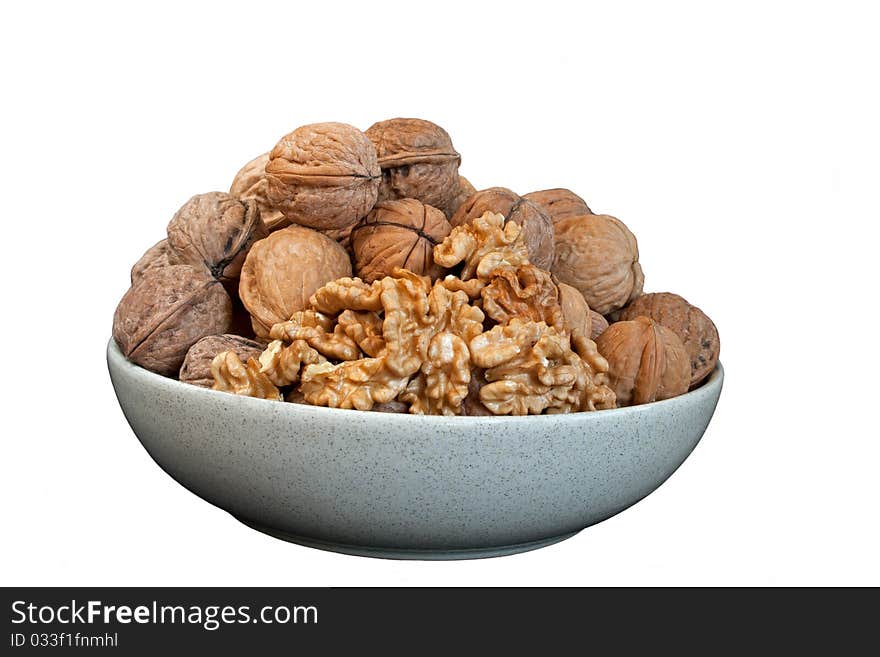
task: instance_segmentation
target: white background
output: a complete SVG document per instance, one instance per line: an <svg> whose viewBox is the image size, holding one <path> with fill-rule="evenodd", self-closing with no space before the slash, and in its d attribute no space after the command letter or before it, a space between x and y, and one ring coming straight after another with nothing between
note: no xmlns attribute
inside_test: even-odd
<svg viewBox="0 0 880 657"><path fill-rule="evenodd" d="M3 336L0 581L3 585L427 585L880 584L878 498L876 238L880 187L879 23L870 3L594 3L536 3L283 3L55 3L4 3L0 20L2 91ZM648 291L676 291L704 309L719 326L727 380L716 415L695 453L663 487L633 508L556 546L519 556L470 562L394 562L336 555L287 544L256 533L184 490L155 465L131 433L115 400L103 358L114 308L127 286L129 266L163 234L173 212L193 193L227 189L237 169L300 124L337 119L363 128L394 115L426 117L447 128L463 158L461 171L479 188L500 184L521 192L566 185L584 196L595 211L616 214L637 234Z"/></svg>

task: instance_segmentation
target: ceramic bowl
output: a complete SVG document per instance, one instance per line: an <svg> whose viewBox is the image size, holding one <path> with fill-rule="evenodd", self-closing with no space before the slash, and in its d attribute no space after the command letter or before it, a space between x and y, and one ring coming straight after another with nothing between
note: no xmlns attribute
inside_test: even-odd
<svg viewBox="0 0 880 657"><path fill-rule="evenodd" d="M652 492L678 468L700 440L713 414L722 387L723 371L720 364L700 388L679 397L645 405L597 412L523 417L445 417L351 411L241 397L183 383L157 375L127 361L111 339L106 352L111 378L124 415L150 456L180 484L254 528L292 542L345 553L393 558L448 559L497 556L530 550L560 541L625 509Z"/></svg>

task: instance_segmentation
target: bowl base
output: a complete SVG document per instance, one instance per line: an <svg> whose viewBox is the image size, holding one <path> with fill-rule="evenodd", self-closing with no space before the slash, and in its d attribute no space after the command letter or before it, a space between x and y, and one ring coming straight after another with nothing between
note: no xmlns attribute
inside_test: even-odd
<svg viewBox="0 0 880 657"><path fill-rule="evenodd" d="M398 548L358 545L332 542L291 534L236 516L238 520L249 527L278 539L312 548L355 556L402 560L462 560L501 557L530 551L558 543L575 535L577 531L528 542L479 548L421 549Z"/></svg>

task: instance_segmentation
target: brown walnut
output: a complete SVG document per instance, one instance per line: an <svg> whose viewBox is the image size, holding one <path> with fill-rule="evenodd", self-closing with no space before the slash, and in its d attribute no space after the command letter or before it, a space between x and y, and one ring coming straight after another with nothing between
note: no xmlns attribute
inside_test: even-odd
<svg viewBox="0 0 880 657"><path fill-rule="evenodd" d="M691 377L690 361L686 349L677 335L671 330L646 317L640 316L632 320L615 322L597 338L596 345L600 353L608 362L610 386L616 394L619 406L636 405L671 398L688 391Z"/></svg>
<svg viewBox="0 0 880 657"><path fill-rule="evenodd" d="M432 254L434 246L442 241L451 231L451 226L441 211L412 198L389 201L380 201L367 216L352 230L351 243L356 275L368 283L392 274L395 267L407 269L421 275L426 275L436 279L443 269L434 263Z"/></svg>
<svg viewBox="0 0 880 657"><path fill-rule="evenodd" d="M588 305L582 294L575 288L563 283L557 283L560 306L564 317L565 326L572 335L580 335L593 339L592 330L592 316Z"/></svg>
<svg viewBox="0 0 880 657"><path fill-rule="evenodd" d="M269 231L284 227L289 224L283 213L273 207L268 198L268 183L265 173L265 167L269 160L269 153L267 152L255 158L243 166L236 175L230 187L229 193L234 196L243 200L251 199L255 201L260 211L262 221Z"/></svg>
<svg viewBox="0 0 880 657"><path fill-rule="evenodd" d="M459 190L450 208L448 215L449 217L453 216L456 210L469 198L478 192L466 177L459 175L458 180Z"/></svg>
<svg viewBox="0 0 880 657"><path fill-rule="evenodd" d="M555 188L527 193L523 197L539 205L548 215L554 223L567 217L593 214L585 201L572 191L564 188Z"/></svg>
<svg viewBox="0 0 880 657"><path fill-rule="evenodd" d="M595 340L608 328L609 324L608 320L602 315L591 309L590 311L591 321L591 339Z"/></svg>
<svg viewBox="0 0 880 657"><path fill-rule="evenodd" d="M225 333L229 328L232 312L230 300L222 285L207 272L185 265L170 265L145 271L124 295L116 309L113 321L113 336L125 357L151 371L168 376L176 375L190 347L202 337Z"/></svg>
<svg viewBox="0 0 880 657"><path fill-rule="evenodd" d="M267 183L267 197L271 207L283 212L289 222L320 230L342 231L353 226L371 210L376 201L381 177L375 148L369 138L352 126L341 123L320 123L303 126L282 138L272 150L265 168Z"/></svg>
<svg viewBox="0 0 880 657"><path fill-rule="evenodd" d="M712 320L702 311L678 295L670 293L651 293L638 297L620 312L620 320L631 320L638 316L645 316L676 333L682 341L688 353L691 369L690 386L696 385L712 372L719 358L720 344L718 332Z"/></svg>
<svg viewBox="0 0 880 657"><path fill-rule="evenodd" d="M622 307L642 293L644 276L638 260L638 248L636 238L620 220L607 215L581 215L560 220L555 225L556 256L551 270L560 281L576 288L581 292L592 310L605 315Z"/></svg>
<svg viewBox="0 0 880 657"><path fill-rule="evenodd" d="M310 295L330 281L351 275L351 263L345 251L338 243L318 232L295 224L272 233L255 244L248 255L242 268L239 289L240 298L251 315L254 331L258 337L267 337L273 325L286 321L296 312L308 308Z"/></svg>
<svg viewBox="0 0 880 657"><path fill-rule="evenodd" d="M548 215L536 204L505 188L493 187L476 193L467 199L456 211L451 220L454 227L471 222L488 211L502 214L506 221L513 221L522 228L530 262L541 269L549 270L554 260L554 236L552 223Z"/></svg>
<svg viewBox="0 0 880 657"><path fill-rule="evenodd" d="M459 190L458 169L461 157L455 150L447 132L432 122L420 119L406 118L396 118L375 123L365 133L375 146L382 175L382 181L379 191L379 201L407 198L417 199L446 213L447 217L451 216Z"/></svg>
<svg viewBox="0 0 880 657"><path fill-rule="evenodd" d="M130 276L132 285L138 279L147 271L157 268L164 267L172 263L169 258L170 252L167 239L163 239L148 249L132 268Z"/></svg>
<svg viewBox="0 0 880 657"><path fill-rule="evenodd" d="M204 337L195 343L188 351L179 372L179 381L203 387L211 388L215 384L211 369L212 362L219 353L226 351L234 351L241 361L247 362L250 357L258 358L265 348L265 344L236 335L226 334Z"/></svg>
<svg viewBox="0 0 880 657"><path fill-rule="evenodd" d="M211 192L194 196L183 205L169 222L167 229L170 252L169 256L175 263L207 268L214 277L224 282L237 280L247 253L256 241L266 236L268 232L262 221L255 200L242 201L224 192Z"/></svg>

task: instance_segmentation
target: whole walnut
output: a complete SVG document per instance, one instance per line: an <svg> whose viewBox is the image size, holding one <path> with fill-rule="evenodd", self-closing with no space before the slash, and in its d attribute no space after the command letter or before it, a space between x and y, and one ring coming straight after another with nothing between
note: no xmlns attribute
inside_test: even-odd
<svg viewBox="0 0 880 657"><path fill-rule="evenodd" d="M223 281L234 281L238 279L245 258L252 245L258 240L266 236L268 232L262 221L255 200L242 201L229 194L221 192L211 192L194 196L183 205L170 221L167 228L170 257L175 263L207 268L216 279Z"/></svg>
<svg viewBox="0 0 880 657"><path fill-rule="evenodd" d="M683 297L670 293L650 293L639 297L633 301L620 312L620 320L631 320L638 316L645 316L676 333L682 341L688 353L691 369L691 386L696 385L712 372L719 358L720 342L717 329L712 321L703 311L687 302Z"/></svg>
<svg viewBox="0 0 880 657"><path fill-rule="evenodd" d="M592 316L588 305L582 294L575 288L563 283L556 283L559 294L559 301L565 321L566 328L570 330L573 335L579 334L592 340Z"/></svg>
<svg viewBox="0 0 880 657"><path fill-rule="evenodd" d="M570 190L563 188L555 188L527 193L523 196L538 205L548 214L554 223L567 217L593 214L585 201L579 196Z"/></svg>
<svg viewBox="0 0 880 657"><path fill-rule="evenodd" d="M212 361L217 354L226 351L233 351L243 362L247 362L250 357L258 358L265 348L264 344L237 335L227 334L204 337L194 344L188 351L179 372L180 381L203 387L211 388L214 384L211 368Z"/></svg>
<svg viewBox="0 0 880 657"><path fill-rule="evenodd" d="M240 298L251 315L254 331L258 337L265 338L274 324L288 320L294 312L308 308L310 296L328 282L339 278L352 276L351 262L347 253L339 244L321 233L298 225L292 225L272 233L255 244L248 255L242 268L239 289Z"/></svg>
<svg viewBox="0 0 880 657"><path fill-rule="evenodd" d="M449 217L453 216L455 212L469 197L478 192L473 186L468 179L463 176L459 175L458 180L458 193L455 198L447 213L448 218Z"/></svg>
<svg viewBox="0 0 880 657"><path fill-rule="evenodd" d="M448 133L442 128L429 121L411 118L396 118L376 123L365 132L375 146L382 175L382 181L379 191L379 200L414 198L441 210L449 217L452 213L454 203L460 191L458 169L461 158L454 148Z"/></svg>
<svg viewBox="0 0 880 657"><path fill-rule="evenodd" d="M506 221L513 221L522 228L531 263L541 269L549 270L554 260L554 236L552 223L548 215L536 204L505 188L493 187L476 193L468 198L456 211L451 220L453 227L467 223L489 211L502 214Z"/></svg>
<svg viewBox="0 0 880 657"><path fill-rule="evenodd" d="M351 242L355 274L368 283L392 274L395 267L407 269L420 275L426 275L436 279L443 269L435 264L432 255L434 246L443 240L451 231L451 226L442 212L415 199L402 199L390 201L380 201L368 215L352 231Z"/></svg>
<svg viewBox="0 0 880 657"><path fill-rule="evenodd" d="M124 295L116 309L113 321L113 337L126 358L154 372L168 376L176 375L190 347L202 337L228 332L232 312L230 300L221 283L211 276L209 272L186 265L170 265L145 271Z"/></svg>
<svg viewBox="0 0 880 657"><path fill-rule="evenodd" d="M132 268L130 275L132 284L147 271L172 264L169 258L170 252L167 239L163 239L148 249Z"/></svg>
<svg viewBox="0 0 880 657"><path fill-rule="evenodd" d="M287 221L319 230L341 231L354 225L371 210L377 199L381 176L375 148L369 138L356 128L342 123L317 123L303 126L282 138L271 151L265 169L267 184L267 198L271 207L284 213Z"/></svg>
<svg viewBox="0 0 880 657"><path fill-rule="evenodd" d="M268 189L268 183L265 173L265 167L269 160L269 153L267 152L255 158L243 166L236 175L230 187L229 193L234 196L243 200L253 199L257 204L263 222L269 232L283 227L289 224L283 213L272 207L267 195Z"/></svg>
<svg viewBox="0 0 880 657"><path fill-rule="evenodd" d="M612 390L616 393L619 406L637 405L669 398L682 394L688 390L691 374L690 363L687 352L679 337L672 331L648 318L640 316L633 320L616 322L608 327L596 340L598 351L608 362L608 373Z"/></svg>
<svg viewBox="0 0 880 657"><path fill-rule="evenodd" d="M602 315L590 309L591 323L591 339L595 340L600 335L608 328L609 324L608 320Z"/></svg>
<svg viewBox="0 0 880 657"><path fill-rule="evenodd" d="M636 238L620 220L607 215L581 215L560 220L554 226L555 232L556 254L552 270L559 280L580 290L592 310L604 315L619 309L641 294L644 282L644 276L638 260L638 248Z"/></svg>

